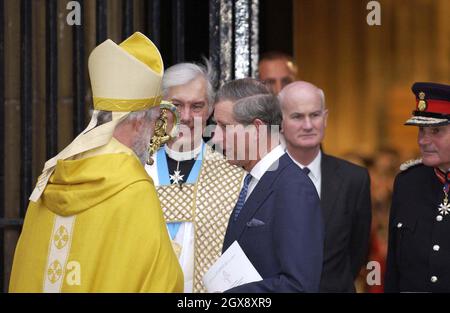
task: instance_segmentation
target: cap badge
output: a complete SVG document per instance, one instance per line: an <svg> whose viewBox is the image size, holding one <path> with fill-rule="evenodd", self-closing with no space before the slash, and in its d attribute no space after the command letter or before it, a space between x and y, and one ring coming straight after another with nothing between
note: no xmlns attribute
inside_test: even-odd
<svg viewBox="0 0 450 313"><path fill-rule="evenodd" d="M420 92L419 95L419 100L418 107L419 111L425 111L425 110L427 107L427 103L425 99L425 94L424 92Z"/></svg>

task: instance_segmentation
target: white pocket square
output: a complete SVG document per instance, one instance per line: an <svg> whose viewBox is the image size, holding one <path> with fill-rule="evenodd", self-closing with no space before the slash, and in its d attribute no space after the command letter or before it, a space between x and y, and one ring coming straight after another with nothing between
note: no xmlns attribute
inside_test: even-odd
<svg viewBox="0 0 450 313"><path fill-rule="evenodd" d="M247 227L256 227L265 225L266 224L262 221L254 218L248 222L246 223Z"/></svg>

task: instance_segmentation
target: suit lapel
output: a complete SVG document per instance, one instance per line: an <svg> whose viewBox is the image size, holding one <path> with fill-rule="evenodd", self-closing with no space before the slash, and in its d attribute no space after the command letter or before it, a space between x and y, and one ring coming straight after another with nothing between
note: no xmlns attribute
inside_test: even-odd
<svg viewBox="0 0 450 313"><path fill-rule="evenodd" d="M246 228L246 224L257 211L272 192L272 186L278 176L284 167L288 165L290 160L287 154L284 154L278 161L273 164L277 163L278 167L268 171L263 175L245 203L239 216L235 223L234 232L233 231L234 238L238 239Z"/></svg>
<svg viewBox="0 0 450 313"><path fill-rule="evenodd" d="M326 225L331 218L331 216L333 209L333 204L335 201L339 191L340 186L339 182L340 182L339 168L338 163L333 160L334 159L325 154L322 154L321 169L321 203L323 218Z"/></svg>
<svg viewBox="0 0 450 313"><path fill-rule="evenodd" d="M274 172L266 172L256 186L248 198L243 207L236 221L234 221L234 209L230 216L224 240L223 249L222 253L236 240L238 240L245 229L246 225L250 218L255 213L271 192L270 188L273 181Z"/></svg>

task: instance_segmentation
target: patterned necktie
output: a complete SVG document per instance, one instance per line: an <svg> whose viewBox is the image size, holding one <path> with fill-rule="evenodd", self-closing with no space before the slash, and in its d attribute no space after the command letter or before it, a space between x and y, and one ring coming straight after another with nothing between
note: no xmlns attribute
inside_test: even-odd
<svg viewBox="0 0 450 313"><path fill-rule="evenodd" d="M249 183L250 183L252 177L251 174L247 174L244 180L244 183L242 188L240 192L238 200L234 209L234 221L236 221L242 208L243 208L246 198L246 196L248 192Z"/></svg>
<svg viewBox="0 0 450 313"><path fill-rule="evenodd" d="M310 174L310 169L308 167L304 167L302 170L304 171L307 176L308 176L309 172Z"/></svg>

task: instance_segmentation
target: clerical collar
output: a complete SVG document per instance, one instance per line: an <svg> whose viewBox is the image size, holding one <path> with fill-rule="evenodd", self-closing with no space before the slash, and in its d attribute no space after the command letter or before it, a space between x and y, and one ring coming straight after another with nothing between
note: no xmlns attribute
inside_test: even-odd
<svg viewBox="0 0 450 313"><path fill-rule="evenodd" d="M197 147L194 150L181 152L170 149L168 145L164 145L165 151L170 158L176 161L182 161L191 160L195 158L199 155L202 150L203 144L203 140L202 143Z"/></svg>

